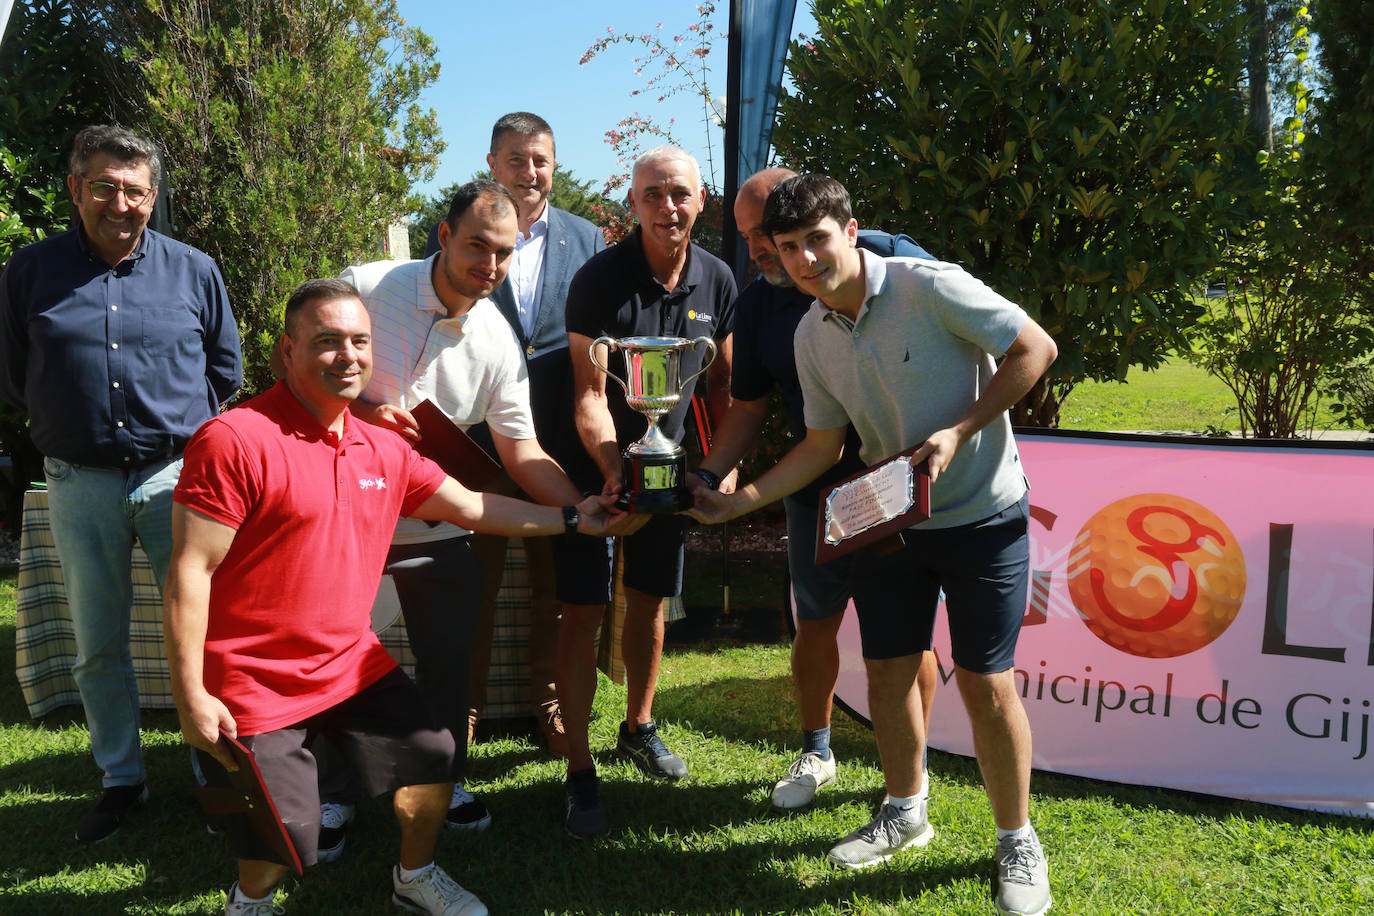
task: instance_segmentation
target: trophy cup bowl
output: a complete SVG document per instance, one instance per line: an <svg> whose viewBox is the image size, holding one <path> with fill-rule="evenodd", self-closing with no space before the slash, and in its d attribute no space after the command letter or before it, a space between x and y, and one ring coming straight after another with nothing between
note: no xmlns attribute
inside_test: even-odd
<svg viewBox="0 0 1374 916"><path fill-rule="evenodd" d="M648 425L645 435L622 451L624 486L622 497L630 512L669 514L691 507L692 498L685 484L686 462L683 448L663 434L658 425L659 419L680 404L682 390L712 364L718 352L711 337L704 336L691 340L685 338L641 336L617 339L604 336L593 341L589 350L591 362L624 389L626 404L646 417ZM695 350L700 344L707 348L701 369L685 379L681 379L681 359L684 352ZM597 347L605 345L609 352L622 351L626 375L622 378L597 359Z"/></svg>

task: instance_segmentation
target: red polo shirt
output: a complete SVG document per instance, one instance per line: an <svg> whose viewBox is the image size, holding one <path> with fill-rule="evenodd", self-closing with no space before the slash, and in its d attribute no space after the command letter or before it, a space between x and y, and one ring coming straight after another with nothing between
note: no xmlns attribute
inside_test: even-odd
<svg viewBox="0 0 1374 916"><path fill-rule="evenodd" d="M213 576L204 661L204 687L228 706L241 734L258 734L291 725L355 695L397 665L370 629L370 615L397 517L411 513L440 487L445 474L393 433L346 416L342 438L321 427L281 381L268 392L204 424L188 444L175 500L237 530L231 547Z"/></svg>

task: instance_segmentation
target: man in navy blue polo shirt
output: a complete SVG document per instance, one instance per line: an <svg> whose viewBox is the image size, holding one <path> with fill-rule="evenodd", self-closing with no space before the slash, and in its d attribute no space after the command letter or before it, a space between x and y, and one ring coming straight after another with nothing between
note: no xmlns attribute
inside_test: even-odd
<svg viewBox="0 0 1374 916"><path fill-rule="evenodd" d="M691 230L706 201L698 165L689 152L665 145L646 152L634 164L629 202L640 224L620 243L591 257L573 278L567 298L566 321L574 374L575 420L582 444L595 462L597 473L583 476L570 467L574 482L584 490L617 492L623 483L621 449L644 434L647 419L627 406L622 391L592 364L588 349L596 337L661 336L715 339L720 353L708 372L710 405L718 417L728 409L734 279L725 264L690 241ZM688 774L685 763L665 747L651 715L664 634L663 602L681 592L685 518L662 514L622 542L627 609L622 638L628 690L626 718L620 727L617 748L650 777L674 781ZM588 742L588 726L596 682L595 639L612 592L609 541L578 537L578 547L556 557L559 599L564 602L558 657L557 682L569 747L565 830L575 837L590 837L608 829ZM683 438L685 415L696 381L683 386L680 404L659 422L664 434L676 442ZM691 378L702 366L702 348L682 355L681 376Z"/></svg>
<svg viewBox="0 0 1374 916"><path fill-rule="evenodd" d="M142 544L160 587L164 583L171 552L171 502L186 441L237 389L242 381L238 334L219 269L206 254L146 228L156 199L162 161L152 142L118 126L85 127L75 138L67 181L79 226L15 252L0 278L0 398L29 415L31 439L44 457L53 539L61 564L78 652L73 672L85 709L94 758L103 771L103 797L77 824L76 839L92 844L112 835L130 808L147 797L139 736L139 698L129 645L131 605L131 551L135 537Z"/></svg>
<svg viewBox="0 0 1374 916"><path fill-rule="evenodd" d="M769 414L770 398L775 386L781 393L790 430L797 441L806 438L802 391L796 368L793 335L814 298L798 290L780 263L772 240L761 228L763 208L773 187L797 173L784 168L771 168L756 173L741 185L734 204L736 223L760 276L742 291L735 306L734 362L731 380L732 401L728 412L717 423L712 450L689 480L694 488L704 486L714 490L758 440ZM783 810L803 808L814 800L816 791L836 778L836 759L829 746L833 694L839 671L838 632L852 592L853 555L818 566L814 558L818 496L824 487L863 469L857 434L850 428L840 462L812 483L784 499L788 529L788 560L797 621L791 664L803 732L802 752L770 794L773 807ZM932 257L908 236L866 230L859 232L858 245L884 257ZM938 678L935 654L926 652L921 665L918 682L927 730Z"/></svg>

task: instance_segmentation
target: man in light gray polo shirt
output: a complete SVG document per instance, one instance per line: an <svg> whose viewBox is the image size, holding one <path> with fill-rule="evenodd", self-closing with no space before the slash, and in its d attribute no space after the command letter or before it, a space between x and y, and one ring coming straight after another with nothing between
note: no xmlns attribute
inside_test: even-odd
<svg viewBox="0 0 1374 916"><path fill-rule="evenodd" d="M929 460L932 517L903 532L903 547L889 554L861 551L856 562L854 595L869 685L870 710L888 794L876 818L834 846L827 857L836 865L861 868L886 860L905 848L927 844L933 835L920 792L925 738L915 676L929 638L940 593L944 590L955 672L974 732L975 746L997 829L997 908L1004 913L1040 916L1051 904L1046 858L1029 819L1030 731L1011 670L1029 581L1026 484L1006 412L1040 378L1058 354L1054 342L1032 318L955 265L907 258L884 259L856 248L857 228L844 187L826 176L802 175L780 183L768 197L762 224L798 289L817 297L794 335L797 367L805 402L807 437L764 476L730 495L698 492L695 518L721 522L794 492L835 462L849 422L859 432L867 465L917 446L913 461Z"/></svg>

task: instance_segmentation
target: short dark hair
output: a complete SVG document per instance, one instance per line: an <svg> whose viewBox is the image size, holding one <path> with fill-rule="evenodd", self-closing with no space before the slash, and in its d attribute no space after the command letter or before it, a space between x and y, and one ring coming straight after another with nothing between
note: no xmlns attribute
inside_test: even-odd
<svg viewBox="0 0 1374 916"><path fill-rule="evenodd" d="M497 182L487 179L476 179L461 186L455 193L451 201L446 221L451 229L456 229L459 221L469 208L479 199L490 198L498 204L503 204L515 212L519 212L515 199L509 190ZM498 212L504 212L503 206Z"/></svg>
<svg viewBox="0 0 1374 916"><path fill-rule="evenodd" d="M507 133L513 133L525 137L531 137L546 133L553 144L554 140L552 129L546 120L535 114L523 111L507 113L499 118L493 127L491 136L490 151L493 155L497 153Z"/></svg>
<svg viewBox="0 0 1374 916"><path fill-rule="evenodd" d="M162 162L158 149L150 140L123 127L116 125L92 125L84 128L76 134L69 158L69 171L73 176L85 178L91 157L101 153L121 162L146 163L149 168L152 186L157 187L161 178Z"/></svg>
<svg viewBox="0 0 1374 916"><path fill-rule="evenodd" d="M841 226L847 225L852 217L851 199L848 193L838 181L827 176L813 173L800 175L785 180L777 185L768 196L761 222L761 229L771 236L783 232L789 232L816 224L827 216L833 217Z"/></svg>
<svg viewBox="0 0 1374 916"><path fill-rule="evenodd" d="M345 281L333 278L321 278L308 280L299 285L291 295L286 305L284 315L284 331L289 337L292 333L293 321L306 304L317 301L331 301L348 298L361 299L359 292L353 285Z"/></svg>

